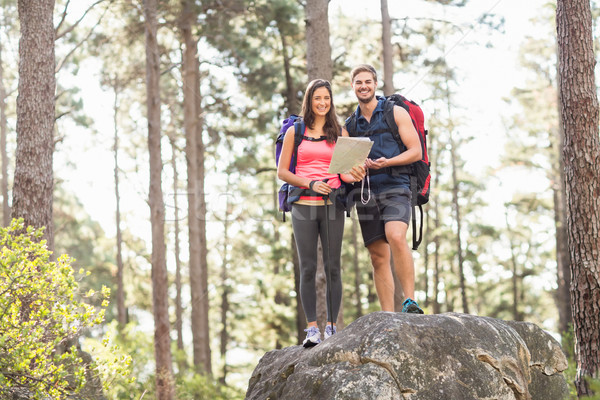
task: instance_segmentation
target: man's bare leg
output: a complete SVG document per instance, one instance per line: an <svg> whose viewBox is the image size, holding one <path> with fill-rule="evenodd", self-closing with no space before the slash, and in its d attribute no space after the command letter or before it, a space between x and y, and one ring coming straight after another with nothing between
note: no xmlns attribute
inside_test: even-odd
<svg viewBox="0 0 600 400"><path fill-rule="evenodd" d="M386 240L380 239L367 246L373 267L374 279L375 286L382 311L394 311L394 282L390 264L390 248Z"/></svg>

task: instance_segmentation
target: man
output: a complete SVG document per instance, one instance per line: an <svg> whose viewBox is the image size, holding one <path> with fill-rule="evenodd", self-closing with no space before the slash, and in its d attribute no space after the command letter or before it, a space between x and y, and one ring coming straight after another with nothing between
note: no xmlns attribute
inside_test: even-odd
<svg viewBox="0 0 600 400"><path fill-rule="evenodd" d="M374 282L382 311L394 311L394 282L390 264L390 250L393 258L394 268L406 298L403 303L402 312L423 314L423 312L414 298L415 275L412 254L407 242L406 235L411 214L410 176L400 172L396 167L410 164L421 159L421 147L418 135L406 110L398 106L393 107L394 118L405 150L401 150L385 120L384 111L384 99L374 96L377 85L377 73L372 66L364 64L356 67L352 70L352 87L359 103L355 112L356 126L349 127L350 117L346 122L346 128L351 136L367 136L375 143L364 165L369 169L361 187L361 201L356 203L363 238L370 255L374 271Z"/></svg>

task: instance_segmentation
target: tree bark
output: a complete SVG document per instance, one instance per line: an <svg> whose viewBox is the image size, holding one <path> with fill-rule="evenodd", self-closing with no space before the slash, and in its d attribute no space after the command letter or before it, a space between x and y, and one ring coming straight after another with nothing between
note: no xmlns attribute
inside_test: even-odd
<svg viewBox="0 0 600 400"><path fill-rule="evenodd" d="M44 236L50 250L54 248L52 207L53 203L53 136L55 113L55 93L56 85L54 69L55 65L53 13L54 0L18 0L18 9L21 32L19 48L19 76L17 106L17 142L13 188L12 217L23 218L25 224L36 228L45 227Z"/></svg>
<svg viewBox="0 0 600 400"><path fill-rule="evenodd" d="M509 242L510 252L510 258L512 277L511 281L512 297L512 308L513 320L520 320L518 309L518 304L519 294L518 287L519 279L517 257L515 249L516 246L513 241L513 233L511 230L508 215L508 211L509 203L505 207L505 216L506 230Z"/></svg>
<svg viewBox="0 0 600 400"><path fill-rule="evenodd" d="M304 8L306 18L305 22L306 26L307 53L307 72L309 81L319 78L331 81L332 77L332 66L328 14L328 6L329 0L307 0Z"/></svg>
<svg viewBox="0 0 600 400"><path fill-rule="evenodd" d="M177 149L174 137L169 137L172 150L172 157L171 164L173 172L173 185L174 229L174 244L175 268L176 266L175 277L176 294L175 303L176 319L175 324L177 335L177 348L182 354L184 350L183 337L183 317L182 294L182 271L180 252L181 252L180 243L179 207L178 201L179 185L177 162ZM186 364L185 360L181 359L178 364L180 372L185 368Z"/></svg>
<svg viewBox="0 0 600 400"><path fill-rule="evenodd" d="M229 257L228 246L230 239L228 235L229 233L229 219L232 214L230 196L227 195L225 209L226 209L225 218L223 223L224 227L223 238L223 249L221 273L221 286L223 289L221 307L221 319L220 348L220 354L222 365L222 374L218 381L223 385L225 385L228 371L228 366L226 357L229 337L227 318L230 306L229 303L229 296L230 290L228 282L228 271ZM227 179L227 188L230 184L230 177L228 174Z"/></svg>
<svg viewBox="0 0 600 400"><path fill-rule="evenodd" d="M2 55L2 44L0 41L0 154L2 166L1 165L2 173L2 208L3 226L9 226L11 217L10 212L8 188L8 166L7 143L7 129L6 106L6 96L7 98L6 89L4 83L4 75Z"/></svg>
<svg viewBox="0 0 600 400"><path fill-rule="evenodd" d="M201 300L199 312L200 326L200 340L202 344L202 357L201 361L205 372L210 375L212 374L212 368L210 342L209 317L208 276L208 254L206 234L206 221L207 209L206 205L204 184L205 180L205 148L202 136L203 126L200 86L200 72L198 67L195 75L196 81L194 87L196 91L196 114L198 122L195 127L197 154L197 176L196 174L197 186L196 198L198 209L198 213L199 218L197 222L199 226L200 252L200 276Z"/></svg>
<svg viewBox="0 0 600 400"><path fill-rule="evenodd" d="M391 21L388 8L388 0L380 0L381 5L382 25L383 70L383 87L384 95L388 96L394 93L395 91L393 80L394 71L393 68L393 49L391 41Z"/></svg>
<svg viewBox="0 0 600 400"><path fill-rule="evenodd" d="M160 75L159 54L159 49L157 41L157 0L144 0L145 33L146 41L146 77L149 161L150 167L149 202L151 216L152 236L152 268L153 310L155 327L154 338L156 370L156 385L157 399L174 399L174 388L173 384L170 330L170 324L168 310L168 279L166 265L166 251L164 233L165 212L161 182L162 163L161 156L161 131L159 79Z"/></svg>
<svg viewBox="0 0 600 400"><path fill-rule="evenodd" d="M558 91L558 112L559 124L555 134L558 150L556 167L555 168L553 193L554 213L556 236L557 282L557 292L556 299L559 316L559 331L563 334L568 333L573 322L570 289L571 281L570 258L568 242L565 177L564 160L563 156L564 152L564 135L562 119L560 108L560 91ZM560 75L557 70L558 87L560 87Z"/></svg>
<svg viewBox="0 0 600 400"><path fill-rule="evenodd" d="M119 147L118 126L118 110L119 105L118 101L119 89L119 85L116 77L113 86L114 91L113 114L114 144L113 150L114 154L114 171L115 189L116 211L115 215L116 219L116 239L117 251L116 255L117 271L117 293L116 297L117 309L117 320L120 328L123 328L127 322L127 315L125 305L125 296L123 276L124 274L124 268L122 256L122 233L120 225L121 219L120 204L119 181L118 151Z"/></svg>
<svg viewBox="0 0 600 400"><path fill-rule="evenodd" d="M186 138L187 182L188 198L189 258L189 265L191 300L191 318L193 358L196 371L211 374L211 365L208 326L208 299L206 267L206 238L204 222L204 216L206 212L203 189L204 175L203 145L201 136L202 128L200 117L200 90L199 63L197 49L197 41L192 34L192 28L196 20L194 1L182 0L182 7L181 28L184 46L182 72L183 82L184 114L184 127Z"/></svg>
<svg viewBox="0 0 600 400"><path fill-rule="evenodd" d="M592 394L585 377L600 378L600 283L599 279L600 229L600 144L598 129L599 118L594 69L596 63L594 55L590 2L582 0L557 0L557 29L561 115L564 137L564 165L567 200L567 219L572 278L571 295L576 344L577 372L575 384L579 396Z"/></svg>
<svg viewBox="0 0 600 400"><path fill-rule="evenodd" d="M456 250L458 258L458 269L461 295L463 310L464 313L469 313L469 309L466 291L466 287L464 269L464 260L461 235L461 219L460 206L458 202L459 188L458 189L456 145L453 136L453 130L450 128L449 136L452 182L452 200L454 216L456 224ZM446 77L445 87L446 93L446 104L448 111L449 121L452 121L451 114L451 106L450 91L448 83L448 78Z"/></svg>
<svg viewBox="0 0 600 400"><path fill-rule="evenodd" d="M284 72L286 84L285 99L285 104L288 110L288 114L299 114L299 103L296 94L291 73L291 64L290 59L288 55L288 46L286 38L281 29L279 29L280 36L282 48L282 56L284 68ZM287 21L281 22L277 20L277 24L283 23L287 23Z"/></svg>

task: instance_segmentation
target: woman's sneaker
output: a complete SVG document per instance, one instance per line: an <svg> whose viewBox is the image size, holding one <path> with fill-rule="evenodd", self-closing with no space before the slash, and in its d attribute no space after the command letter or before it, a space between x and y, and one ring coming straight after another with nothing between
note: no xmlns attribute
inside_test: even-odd
<svg viewBox="0 0 600 400"><path fill-rule="evenodd" d="M321 338L320 340L321 335L319 330L318 327L312 327L312 326L307 329L303 330L308 333L307 334L306 338L303 342L303 346L306 348L315 346L321 342Z"/></svg>
<svg viewBox="0 0 600 400"><path fill-rule="evenodd" d="M325 329L324 338L326 340L333 335L337 333L336 325L335 327L334 325L332 330L332 324L327 324Z"/></svg>
<svg viewBox="0 0 600 400"><path fill-rule="evenodd" d="M402 313L408 313L423 314L423 310L419 307L418 303L410 298L407 298L403 303Z"/></svg>

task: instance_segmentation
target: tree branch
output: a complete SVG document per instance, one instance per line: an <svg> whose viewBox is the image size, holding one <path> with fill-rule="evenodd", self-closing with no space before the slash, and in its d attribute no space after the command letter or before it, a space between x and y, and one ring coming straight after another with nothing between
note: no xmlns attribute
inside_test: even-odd
<svg viewBox="0 0 600 400"><path fill-rule="evenodd" d="M67 34L73 31L83 20L86 16L94 7L103 2L108 0L98 0L89 7L76 22L67 28L63 31L59 33L59 30L65 20L67 12L67 8L69 4L70 0L67 0L63 14L60 22L56 29L56 34L55 41L63 37Z"/></svg>

